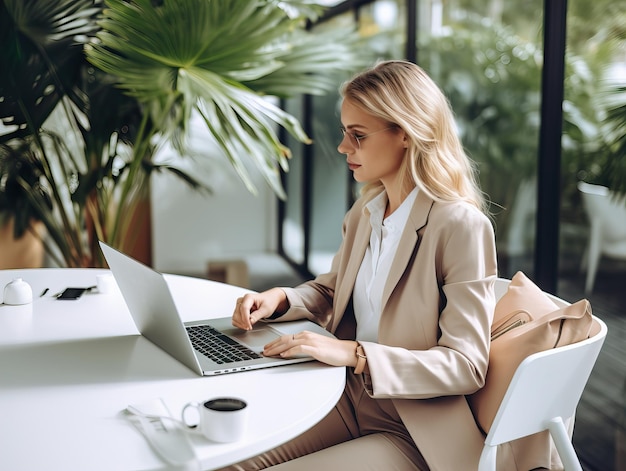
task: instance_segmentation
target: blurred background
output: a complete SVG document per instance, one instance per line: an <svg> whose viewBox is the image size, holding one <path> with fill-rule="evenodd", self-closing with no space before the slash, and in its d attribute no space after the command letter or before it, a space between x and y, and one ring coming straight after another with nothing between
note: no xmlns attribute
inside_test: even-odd
<svg viewBox="0 0 626 471"><path fill-rule="evenodd" d="M118 118L129 115L127 153L135 155L141 141L151 152L140 155L139 166L154 171L131 174L132 158L120 165L120 156L100 158L93 173L83 169L63 171L72 161L34 158L32 180L20 173L27 163L16 164L14 139L29 137L17 131L45 125L47 129L63 128L55 105L32 121L9 107L17 85L6 76L18 77L27 56L17 38L40 39L43 30L26 34L16 1L3 0L0 12L3 68L0 101L3 151L0 162L0 229L14 236L16 223L46 218L45 205L32 196L54 181L67 190L65 196L49 196L51 208L71 199L69 217L55 209L55 218L78 218L78 239L90 231L105 239L114 232L105 220L90 230L82 210L90 205L87 191L77 211L77 196L86 181L98 181L97 188L107 187L107 180L92 175L133 175L143 203L106 209L137 223L118 232L135 241L131 253L160 271L212 278L260 290L277 285L293 285L327 270L341 239L341 220L360 190L336 148L340 140L338 87L355 72L379 59L406 58L421 65L441 87L452 104L464 145L477 164L482 189L490 199L496 233L500 276L509 278L521 269L545 290L572 302L588 297L594 311L609 327L608 337L579 407L574 443L586 471L626 470L626 210L626 0L374 0L318 1L325 8L306 12L299 1L301 10L286 13L298 19L298 30L312 38L293 63L310 68L301 76L260 71L263 60L279 62L281 56L259 58L255 79L214 67L215 73L238 81L298 120L302 133L279 121L268 124L292 155L287 159L277 151L276 161L265 162L268 151L238 143L228 148L215 137L221 133L238 134L248 129L214 126L224 115L211 114L206 91L212 83L203 75L204 93L191 86L174 96L160 94L160 107L184 115L185 146L162 125L138 142L139 130L158 120L152 110L147 123L109 99L100 105ZM72 261L63 255L68 228L56 232L47 224L34 230L47 244L36 261L15 261L14 254L30 255L35 250L0 240L0 267L51 266L97 266L102 263L88 251ZM110 74L115 64L100 57L119 46L100 37L105 47L88 56L94 82L103 83L98 67ZM230 8L206 20L225 23L248 2L227 1ZM47 89L36 79L40 97L32 100L33 110L54 95L63 96L59 87ZM95 37L96 31L76 22L66 38ZM103 148L110 149L113 135L122 143L123 132L118 127L104 139ZM69 61L70 49L52 36L41 48L56 44ZM55 160L63 175L55 180L47 162ZM185 108L189 95L204 100L201 106ZM273 13L253 12L267 19L258 24L270 24ZM271 88L259 78L265 73L276 82ZM245 39L231 28L233 45ZM72 147L70 135L60 130L66 147ZM60 1L65 12L75 19L76 12ZM168 2L136 2L157 8ZM318 82L323 91L307 93ZM144 112L147 107L144 95L138 98ZM133 83L127 80L121 90L131 90ZM233 47L229 57L244 53ZM161 76L150 68L157 84ZM101 2L82 2L86 8ZM16 204L26 194L24 206ZM160 136L160 144L149 147Z"/></svg>

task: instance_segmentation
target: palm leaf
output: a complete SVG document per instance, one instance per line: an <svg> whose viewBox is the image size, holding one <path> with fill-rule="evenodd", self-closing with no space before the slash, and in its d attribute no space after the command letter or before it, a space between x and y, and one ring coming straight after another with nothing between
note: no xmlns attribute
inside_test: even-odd
<svg viewBox="0 0 626 471"><path fill-rule="evenodd" d="M13 131L2 136L2 142L36 133L65 94L73 88L81 66L84 62L82 47L75 38L93 32L96 26L92 19L99 10L93 6L95 2L88 0L40 0L36 1L4 0L0 2L0 42L3 46L0 55L0 68L3 72L0 76L0 119Z"/></svg>
<svg viewBox="0 0 626 471"><path fill-rule="evenodd" d="M622 194L626 193L626 86L620 85L615 85L609 89L605 98L607 106L607 115L604 123L604 127L606 146L603 150L606 154L606 164L603 171L607 184L612 190Z"/></svg>
<svg viewBox="0 0 626 471"><path fill-rule="evenodd" d="M254 80L244 80L245 85L260 92L285 98L300 94L323 95L336 88L337 82L348 74L364 67L371 63L372 58L365 54L359 55L355 53L362 40L356 33L337 29L331 29L312 34L297 30L290 34L290 47L280 51L276 57L283 65L270 73Z"/></svg>
<svg viewBox="0 0 626 471"><path fill-rule="evenodd" d="M98 41L87 49L88 59L100 69L118 77L120 87L141 102L150 112L154 125L163 136L169 136L183 127L194 109L200 112L209 131L250 191L256 191L248 172L247 161L251 160L277 194L283 195L278 169L286 169L289 152L277 138L277 126L283 127L299 141L308 143L308 138L297 120L261 97L265 95L286 96L304 92L320 94L336 86L332 79L337 73L358 67L354 53L350 53L349 40L340 48L340 36L334 36L332 45L321 45L311 34L302 31L305 20L319 13L320 8L307 2L291 2L227 0L194 0L183 2L167 1L158 6L149 0L106 0L107 7L99 24L102 29L97 35Z"/></svg>

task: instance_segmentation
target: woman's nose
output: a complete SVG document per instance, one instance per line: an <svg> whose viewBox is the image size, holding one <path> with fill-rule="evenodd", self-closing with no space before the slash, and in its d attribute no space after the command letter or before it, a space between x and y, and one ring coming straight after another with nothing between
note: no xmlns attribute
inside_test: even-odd
<svg viewBox="0 0 626 471"><path fill-rule="evenodd" d="M351 142L347 134L344 134L340 142L337 147L338 152L342 154L347 154L353 151L354 151L354 147Z"/></svg>

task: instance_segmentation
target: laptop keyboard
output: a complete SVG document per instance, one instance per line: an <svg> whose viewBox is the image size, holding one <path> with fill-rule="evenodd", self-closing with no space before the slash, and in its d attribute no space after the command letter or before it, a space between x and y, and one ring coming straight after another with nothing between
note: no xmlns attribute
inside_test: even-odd
<svg viewBox="0 0 626 471"><path fill-rule="evenodd" d="M187 326L186 329L194 348L201 353L219 364L223 364L252 359L261 358L260 355L241 344L235 341L209 325Z"/></svg>

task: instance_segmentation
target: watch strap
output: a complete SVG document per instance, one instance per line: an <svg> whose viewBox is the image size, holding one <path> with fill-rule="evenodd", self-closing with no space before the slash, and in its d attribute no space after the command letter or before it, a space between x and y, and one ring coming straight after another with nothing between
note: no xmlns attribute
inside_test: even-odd
<svg viewBox="0 0 626 471"><path fill-rule="evenodd" d="M355 353L356 357L357 357L357 361L356 365L354 369L354 374L361 374L364 370L366 363L367 358L364 350L361 344L357 342Z"/></svg>

